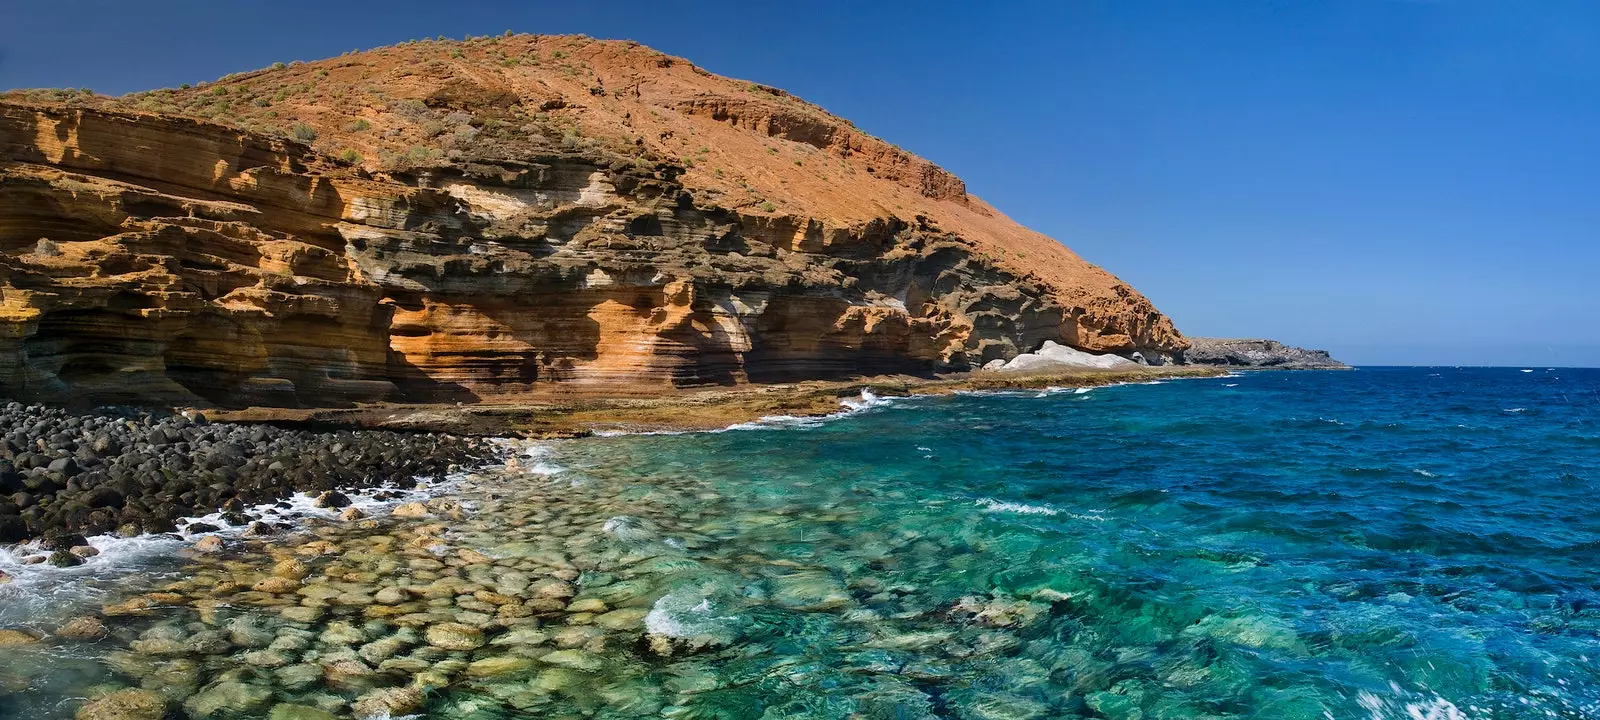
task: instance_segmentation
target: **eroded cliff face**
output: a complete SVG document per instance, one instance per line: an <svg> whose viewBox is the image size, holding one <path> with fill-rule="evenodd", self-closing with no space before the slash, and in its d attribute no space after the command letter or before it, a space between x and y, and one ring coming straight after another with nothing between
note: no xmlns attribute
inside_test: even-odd
<svg viewBox="0 0 1600 720"><path fill-rule="evenodd" d="M1120 282L1073 285L996 259L955 214L870 212L849 216L729 202L725 193L684 181L684 163L628 161L598 147L528 142L523 152L473 156L381 171L329 158L305 145L223 124L158 114L24 102L0 102L0 394L29 400L210 405L335 406L363 401L489 401L531 393L652 394L683 386L778 381L860 374L964 370L1056 340L1096 350L1171 352L1184 340L1144 298ZM947 172L880 144L873 179L964 213L990 213ZM764 117L759 132L797 133L824 147L863 142L848 133ZM684 106L732 132L747 133L749 110L704 103Z"/></svg>

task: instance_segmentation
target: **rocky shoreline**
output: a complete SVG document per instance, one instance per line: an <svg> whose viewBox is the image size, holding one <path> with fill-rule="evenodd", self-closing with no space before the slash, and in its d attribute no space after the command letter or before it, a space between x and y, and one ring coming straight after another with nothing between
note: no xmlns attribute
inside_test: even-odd
<svg viewBox="0 0 1600 720"><path fill-rule="evenodd" d="M1333 358L1328 351L1289 346L1273 340L1189 337L1190 346L1181 354L1184 363L1201 366L1219 366L1240 369L1279 369L1298 370L1321 369L1350 369L1349 365Z"/></svg>
<svg viewBox="0 0 1600 720"><path fill-rule="evenodd" d="M438 433L403 433L368 430L309 431L254 424L213 423L200 414L105 409L81 414L58 408L12 402L0 408L0 544L41 539L39 557L59 565L74 565L93 552L84 537L110 533L128 536L151 533L216 531L221 526L182 520L220 512L223 525L248 526L244 532L267 536L287 529L253 516L252 507L281 501L296 493L314 493L323 507L341 507L350 501L339 490L414 487L419 479L436 480L459 468L482 464L495 454L487 441Z"/></svg>

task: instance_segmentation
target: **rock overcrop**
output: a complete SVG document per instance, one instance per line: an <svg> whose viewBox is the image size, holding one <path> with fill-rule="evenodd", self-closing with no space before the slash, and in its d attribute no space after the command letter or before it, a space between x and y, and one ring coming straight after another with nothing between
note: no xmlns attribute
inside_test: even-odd
<svg viewBox="0 0 1600 720"><path fill-rule="evenodd" d="M223 525L250 526L249 535L269 535L278 529L249 516L250 508L302 492L318 494L320 507L337 508L349 505L350 499L336 488L414 487L419 478L435 481L455 468L481 463L493 454L485 441L431 433L406 434L377 431L316 432L255 425L206 422L204 416L109 410L78 414L61 409L12 402L0 407L0 543L40 538L52 564L75 565L96 554L84 537L115 532L125 535L178 531L180 519L221 511ZM182 529L192 532L214 532L222 527L193 522Z"/></svg>
<svg viewBox="0 0 1600 720"><path fill-rule="evenodd" d="M1251 369L1349 369L1348 365L1335 359L1325 350L1312 350L1285 345L1274 340L1252 339L1190 338L1191 346L1180 354L1180 361L1186 364L1222 366Z"/></svg>

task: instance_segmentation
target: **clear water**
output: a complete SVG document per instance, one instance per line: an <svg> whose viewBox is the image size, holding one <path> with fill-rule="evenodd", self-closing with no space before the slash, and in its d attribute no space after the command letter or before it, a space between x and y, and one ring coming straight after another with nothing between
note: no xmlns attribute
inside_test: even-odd
<svg viewBox="0 0 1600 720"><path fill-rule="evenodd" d="M297 661L315 666L346 658L359 641L336 637L355 624L368 641L397 632L404 619L372 616L360 603L364 587L436 583L441 575L526 596L524 577L568 570L579 600L601 601L604 613L557 611L505 624L441 602L423 610L483 623L487 639L519 632L530 640L454 652L410 650L441 670L428 689L425 717L936 718L1600 718L1600 523L1592 499L1600 469L1600 371L1538 368L1269 373L1077 391L921 398L884 403L836 420L783 422L720 433L602 438L549 444L458 489L468 516L438 531L417 520L323 527L275 547L280 556L298 542L333 541L344 554L307 558L312 582L344 583L356 596L310 624L282 620L277 600L237 595L208 623L259 622L270 631L313 637ZM40 651L0 660L0 677L13 676L10 711L69 717L79 698L119 685L153 685L103 662L157 625L202 630L208 621L184 603L151 617L113 620L114 637L90 645L48 641ZM274 669L240 668L244 650L193 658L188 689L172 692L173 707L225 680L262 687L261 695L213 717L267 717L280 702L321 706L342 717L371 688L419 682L417 669L389 668L362 682L286 686ZM275 559L249 546L223 559L198 559L178 577L261 571ZM462 547L484 553L488 564L436 567L416 559L449 558ZM464 668L493 657L523 659L492 675ZM432 547L413 547L418 533L441 535Z"/></svg>

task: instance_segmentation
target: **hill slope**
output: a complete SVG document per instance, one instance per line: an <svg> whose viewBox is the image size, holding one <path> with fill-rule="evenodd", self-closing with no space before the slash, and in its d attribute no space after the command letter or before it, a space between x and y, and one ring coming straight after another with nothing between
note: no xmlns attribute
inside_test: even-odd
<svg viewBox="0 0 1600 720"><path fill-rule="evenodd" d="M0 392L27 398L220 404L330 405L373 400L475 400L533 391L649 395L682 385L966 369L1055 340L1084 349L1164 356L1184 348L1185 340L1141 294L1053 240L1019 226L976 198L951 174L776 89L716 76L637 44L575 37L514 36L463 41L425 41L237 75L197 87L110 98L63 91L12 92L0 101Z"/></svg>

